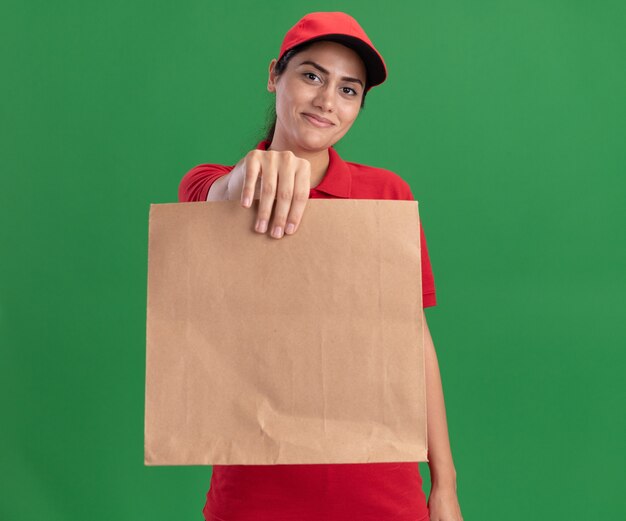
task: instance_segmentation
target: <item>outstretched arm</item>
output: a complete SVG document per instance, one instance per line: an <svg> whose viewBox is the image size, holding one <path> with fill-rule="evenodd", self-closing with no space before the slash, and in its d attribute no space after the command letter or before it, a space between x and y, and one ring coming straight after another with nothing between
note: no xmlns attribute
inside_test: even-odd
<svg viewBox="0 0 626 521"><path fill-rule="evenodd" d="M184 175L179 184L178 193L178 198L179 202L191 202L206 201L210 192L212 197L210 199L223 197L214 197L216 190L220 195L223 190L223 178L228 176L233 167L216 164L200 164L191 169ZM219 185L219 190L213 189L214 185Z"/></svg>
<svg viewBox="0 0 626 521"><path fill-rule="evenodd" d="M431 490L429 498L430 521L462 521L456 490L456 472L453 461L449 439L441 377L436 352L423 309L423 315L427 413L428 449L429 466L431 477Z"/></svg>

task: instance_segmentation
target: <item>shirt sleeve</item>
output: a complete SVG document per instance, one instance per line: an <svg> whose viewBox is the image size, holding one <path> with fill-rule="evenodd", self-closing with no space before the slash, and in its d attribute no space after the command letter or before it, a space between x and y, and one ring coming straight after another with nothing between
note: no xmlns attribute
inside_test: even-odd
<svg viewBox="0 0 626 521"><path fill-rule="evenodd" d="M178 190L178 198L179 202L185 202L206 201L208 193L212 184L221 177L229 173L235 167L215 164L199 164L185 174L180 182Z"/></svg>
<svg viewBox="0 0 626 521"><path fill-rule="evenodd" d="M431 264L425 235L422 223L422 216L420 212L419 218L420 228L421 271L422 279L422 292L423 308L437 306L434 276ZM415 200L408 183L403 182L400 198L406 200Z"/></svg>

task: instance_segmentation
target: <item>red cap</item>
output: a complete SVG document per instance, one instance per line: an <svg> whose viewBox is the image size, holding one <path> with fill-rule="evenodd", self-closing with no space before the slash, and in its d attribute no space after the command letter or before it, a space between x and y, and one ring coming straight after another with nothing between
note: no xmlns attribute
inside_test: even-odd
<svg viewBox="0 0 626 521"><path fill-rule="evenodd" d="M305 42L319 40L329 40L338 42L351 48L359 54L365 65L367 72L367 90L373 86L381 84L385 81L387 74L386 66L382 57L376 49L362 28L354 18L344 12L314 12L306 15L297 22L286 34L281 46L278 61L286 51Z"/></svg>

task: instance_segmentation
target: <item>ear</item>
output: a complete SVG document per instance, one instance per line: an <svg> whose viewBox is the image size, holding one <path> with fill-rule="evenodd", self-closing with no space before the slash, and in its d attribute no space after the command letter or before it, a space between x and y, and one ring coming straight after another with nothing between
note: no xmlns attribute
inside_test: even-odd
<svg viewBox="0 0 626 521"><path fill-rule="evenodd" d="M267 88L269 92L275 92L276 80L276 76L274 70L277 61L276 59L272 59L269 65L268 71L269 75L268 76L268 81Z"/></svg>

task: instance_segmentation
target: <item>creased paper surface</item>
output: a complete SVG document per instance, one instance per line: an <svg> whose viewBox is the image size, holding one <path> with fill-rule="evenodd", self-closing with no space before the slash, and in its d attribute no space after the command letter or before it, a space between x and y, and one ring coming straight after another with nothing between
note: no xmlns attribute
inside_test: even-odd
<svg viewBox="0 0 626 521"><path fill-rule="evenodd" d="M335 199L310 199L297 234L277 239L253 231L259 200L247 209L235 201L154 204L150 205L147 301L145 417L145 465L207 465L349 463L426 461L426 418L418 201Z"/></svg>

